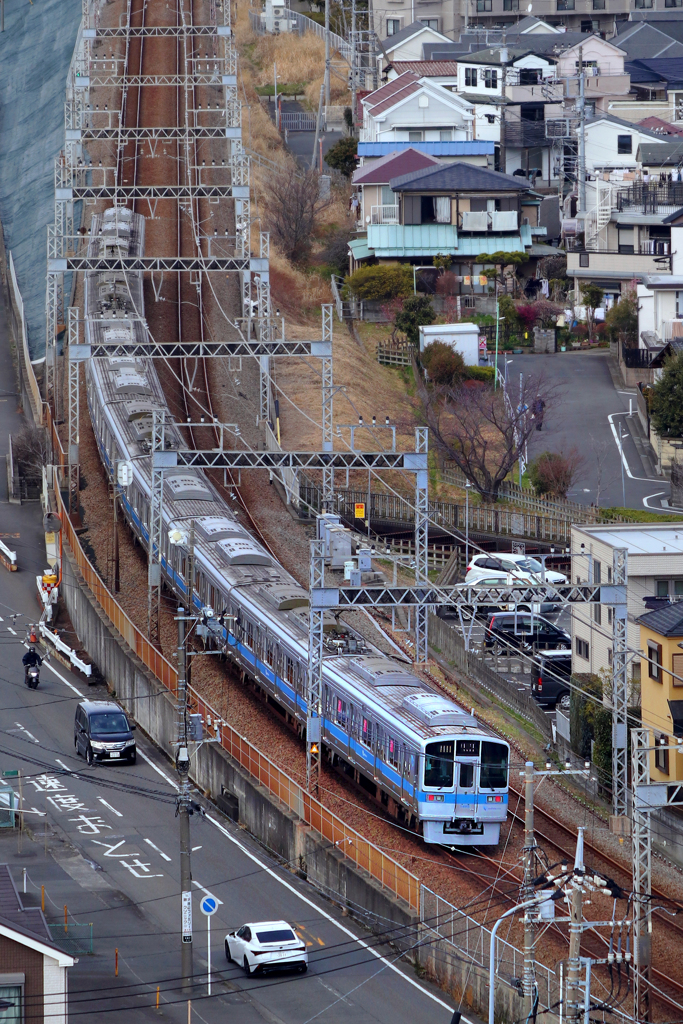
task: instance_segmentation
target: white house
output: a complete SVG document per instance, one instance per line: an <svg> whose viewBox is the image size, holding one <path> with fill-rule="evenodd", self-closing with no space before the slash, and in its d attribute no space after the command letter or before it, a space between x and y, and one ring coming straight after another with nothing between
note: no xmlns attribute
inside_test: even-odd
<svg viewBox="0 0 683 1024"><path fill-rule="evenodd" d="M656 339L663 344L675 338L683 338L683 208L662 219L662 223L670 225L671 231L671 273L650 274L637 289L638 299L638 327L640 344L644 345L643 334L656 335Z"/></svg>
<svg viewBox="0 0 683 1024"><path fill-rule="evenodd" d="M655 143L666 144L666 138L638 125L607 114L600 113L586 123L585 135L586 170L590 176L597 173L611 175L613 180L617 175L632 173L639 169L638 152L641 143Z"/></svg>
<svg viewBox="0 0 683 1024"><path fill-rule="evenodd" d="M630 652L638 652L640 645L640 629L636 620L647 611L644 598L683 598L683 523L618 524L598 526L572 526L572 582L608 585L613 582L613 557L616 549L625 548L628 553L628 573L627 604L628 610L627 641ZM572 670L577 673L610 673L612 657L612 609L608 606L575 604L572 608ZM640 679L640 658L633 657L628 660L629 677L635 681Z"/></svg>
<svg viewBox="0 0 683 1024"><path fill-rule="evenodd" d="M360 136L360 142L386 142L401 141L413 143L427 142L467 141L472 139L474 114L472 103L442 86L436 84L425 78L419 78L411 72L407 72L362 99L363 124Z"/></svg>
<svg viewBox="0 0 683 1024"><path fill-rule="evenodd" d="M381 15L375 7L374 11L375 29L380 36L387 34L381 44L387 59L383 56L379 58L381 70L389 62L397 60L421 60L423 55L423 45L429 43L452 44L453 40L439 30L439 24L429 24L430 19L405 22L405 14L399 10L390 9Z"/></svg>

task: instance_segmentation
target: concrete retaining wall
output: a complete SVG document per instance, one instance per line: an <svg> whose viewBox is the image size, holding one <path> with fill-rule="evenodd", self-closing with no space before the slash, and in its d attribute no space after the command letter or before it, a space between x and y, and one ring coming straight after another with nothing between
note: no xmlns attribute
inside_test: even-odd
<svg viewBox="0 0 683 1024"><path fill-rule="evenodd" d="M218 744L206 744L198 750L191 773L192 781L214 801L225 791L239 798L239 820L262 844L303 877L378 934L396 926L400 937L393 943L452 996L480 1014L487 1015L488 970L469 963L453 944L436 936L407 905L383 889L369 874L359 869L240 768ZM87 650L108 686L138 725L169 757L173 756L171 741L175 731L174 697L158 682L122 640L88 590L67 548L63 549L63 591L68 612L83 647ZM522 1001L515 988L499 980L496 992L497 1020L516 1021L522 1016Z"/></svg>

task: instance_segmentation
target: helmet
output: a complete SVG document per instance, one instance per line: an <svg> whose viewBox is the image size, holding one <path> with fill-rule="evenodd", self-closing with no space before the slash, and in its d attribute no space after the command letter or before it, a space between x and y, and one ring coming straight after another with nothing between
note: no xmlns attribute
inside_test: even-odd
<svg viewBox="0 0 683 1024"><path fill-rule="evenodd" d="M29 648L29 652L32 653L36 654L35 648L32 644Z"/></svg>

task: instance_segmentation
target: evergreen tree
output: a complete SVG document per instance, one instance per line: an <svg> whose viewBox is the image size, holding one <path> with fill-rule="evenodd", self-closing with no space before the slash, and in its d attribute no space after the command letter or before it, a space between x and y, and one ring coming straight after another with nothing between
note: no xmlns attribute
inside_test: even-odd
<svg viewBox="0 0 683 1024"><path fill-rule="evenodd" d="M667 361L661 378L653 385L650 409L653 423L658 434L679 437L683 436L683 352Z"/></svg>

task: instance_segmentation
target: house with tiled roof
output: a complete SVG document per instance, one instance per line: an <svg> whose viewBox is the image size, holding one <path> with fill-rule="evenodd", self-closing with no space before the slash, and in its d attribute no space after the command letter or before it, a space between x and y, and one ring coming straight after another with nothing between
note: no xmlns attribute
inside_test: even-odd
<svg viewBox="0 0 683 1024"><path fill-rule="evenodd" d="M359 195L358 221L363 228L369 223L398 223L398 212L397 197L388 184L393 178L428 168L432 168L440 164L439 159L419 151L414 147L410 146L404 150L394 151L387 155L363 164L354 172L352 181Z"/></svg>
<svg viewBox="0 0 683 1024"><path fill-rule="evenodd" d="M363 112L363 121L359 142L406 142L411 144L425 142L464 142L472 140L473 104L442 86L408 71L400 75L377 90L363 97L361 104Z"/></svg>

